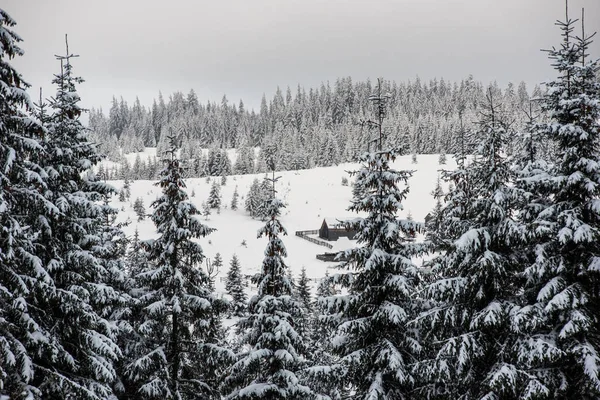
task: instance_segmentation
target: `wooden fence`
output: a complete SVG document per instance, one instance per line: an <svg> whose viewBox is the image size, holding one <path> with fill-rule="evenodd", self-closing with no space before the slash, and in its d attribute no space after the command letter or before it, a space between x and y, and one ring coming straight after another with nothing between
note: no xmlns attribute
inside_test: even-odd
<svg viewBox="0 0 600 400"><path fill-rule="evenodd" d="M308 241L316 244L322 246L332 249L333 247L334 246L324 241L309 237L308 235L311 235L318 234L319 230L307 230L305 231L296 231L295 234L297 236Z"/></svg>
<svg viewBox="0 0 600 400"><path fill-rule="evenodd" d="M327 262L340 262L347 261L348 259L342 255L339 259L336 260L335 258L338 253L323 253L325 254L320 254L316 255L316 258L322 261Z"/></svg>

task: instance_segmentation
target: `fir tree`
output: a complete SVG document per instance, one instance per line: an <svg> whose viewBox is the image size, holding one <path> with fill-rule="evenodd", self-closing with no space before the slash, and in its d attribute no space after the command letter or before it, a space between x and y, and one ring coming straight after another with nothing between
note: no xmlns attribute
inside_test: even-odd
<svg viewBox="0 0 600 400"><path fill-rule="evenodd" d="M46 189L45 173L32 155L39 154L43 151L40 143L44 129L28 114L34 107L25 91L28 85L8 61L24 53L19 46L21 39L11 28L17 24L6 12L0 9L0 307L0 398L13 399L40 399L39 375L43 374L37 355L46 347L53 347L52 333L44 328L40 316L35 313L39 303L36 299L48 297L54 288L52 280L37 254L36 237L22 217L43 210L57 211L55 207L40 194ZM38 114L38 120L43 124L42 118Z"/></svg>
<svg viewBox="0 0 600 400"><path fill-rule="evenodd" d="M242 316L246 314L247 306L246 302L247 298L242 280L241 269L238 257L234 254L230 262L230 268L227 273L227 277L225 287L227 293L231 296L233 300L230 306L232 313L237 316Z"/></svg>
<svg viewBox="0 0 600 400"><path fill-rule="evenodd" d="M508 134L502 109L489 88L478 135L486 138L478 149L476 157L466 172L473 195L468 202L459 205L463 224L456 229L443 230L443 222L437 224L439 240L435 240L439 254L432 263L434 281L424 290L433 307L425 311L420 321L423 332L430 332L428 344L432 357L423 359L418 369L426 380L422 389L427 397L482 399L487 398L515 398L522 386L522 373L517 366L518 354L514 350L523 337L513 329L510 319L511 315L520 305L520 281L517 277L525 262L523 246L526 238L522 225L514 221L520 202L520 193L512 184L510 162L505 156ZM450 200L442 210L436 210L444 219L456 216L456 203ZM457 181L457 188L461 188L462 181Z"/></svg>
<svg viewBox="0 0 600 400"><path fill-rule="evenodd" d="M207 202L207 205L212 209L220 209L221 205L221 202L220 187L215 180L212 185L211 188Z"/></svg>
<svg viewBox="0 0 600 400"><path fill-rule="evenodd" d="M442 189L440 176L437 177L435 189L430 194L435 198L436 202L434 209L425 217L425 226L426 236L428 240L435 245L439 243L439 239L441 230L442 220L442 213L444 193Z"/></svg>
<svg viewBox="0 0 600 400"><path fill-rule="evenodd" d="M442 151L439 156L438 159L438 164L441 165L445 165L446 163L446 153L443 151Z"/></svg>
<svg viewBox="0 0 600 400"><path fill-rule="evenodd" d="M134 203L133 208L133 209L138 217L138 221L141 221L145 219L146 215L146 211L144 205L143 200L141 197L137 197Z"/></svg>
<svg viewBox="0 0 600 400"><path fill-rule="evenodd" d="M330 399L342 399L348 392L339 381L337 376L331 377L333 371L327 371L328 366L335 365L339 362L339 357L333 354L332 350L333 346L331 338L337 327L337 318L327 314L327 299L339 294L333 282L333 277L327 272L317 287L316 294L317 301L314 304L315 310L312 316L311 327L310 345L314 350L311 355L311 361L313 365L320 366L326 366L324 370L322 367L309 368L311 379L310 385L313 390L323 396L329 396Z"/></svg>
<svg viewBox="0 0 600 400"><path fill-rule="evenodd" d="M221 255L218 251L215 255L214 260L212 260L211 265L211 270L214 271L215 276L218 274L223 266L223 260Z"/></svg>
<svg viewBox="0 0 600 400"><path fill-rule="evenodd" d="M202 203L202 215L206 218L204 219L208 220L210 215L211 215L211 208L206 201Z"/></svg>
<svg viewBox="0 0 600 400"><path fill-rule="evenodd" d="M92 305L98 310L101 317L105 318L113 324L117 326L116 341L120 349L125 349L131 346L133 328L131 322L135 300L130 293L133 285L133 281L127 272L128 267L126 258L129 241L121 228L129 223L116 223L118 211L109 205L109 197L105 194L103 202L103 219L100 226L100 241L94 249L94 254L107 272L104 282L116 291L116 295L109 296L108 298L96 297L92 299ZM123 379L123 357L119 357L116 364L117 378L113 385L114 392L120 394L126 391Z"/></svg>
<svg viewBox="0 0 600 400"><path fill-rule="evenodd" d="M136 227L133 238L131 240L130 238L129 249L126 256L127 269L129 278L133 279L145 268L148 261L148 255L141 242L139 238L139 231L137 227Z"/></svg>
<svg viewBox="0 0 600 400"><path fill-rule="evenodd" d="M313 324L313 312L314 310L309 278L307 276L305 267L303 266L301 270L301 273L294 287L295 296L302 306L302 313L297 320L297 330L300 336L304 338L308 346L313 347L310 343ZM311 353L306 357L312 361L314 357L315 353Z"/></svg>
<svg viewBox="0 0 600 400"><path fill-rule="evenodd" d="M358 199L353 197L349 211L368 213L366 217L348 221L347 225L357 231L355 238L361 246L342 252L348 260L341 267L353 270L337 276L334 280L348 290L348 295L340 297L329 297L325 301L336 325L336 331L331 350L340 357L340 362L329 369L312 369L320 374L335 375L341 382L339 388L349 386L357 398L390 399L408 398L416 379L412 372L412 362L420 350L418 331L407 324L418 309L414 297L418 276L417 267L411 262L412 257L425 251L424 245L412 243L408 233L420 231L422 227L418 223L398 219L396 215L409 191L407 184L412 172L394 170L390 166L397 156L394 150L381 150L361 156L361 170L352 173L356 178L356 185L361 188ZM379 149L383 146L383 122L387 98L381 91L381 80L378 93L372 96L378 111L379 121ZM398 188L399 183L403 185L403 189Z"/></svg>
<svg viewBox="0 0 600 400"><path fill-rule="evenodd" d="M83 79L73 76L71 60L75 56L69 53L67 45L67 55L59 58L62 70L52 80L58 87L56 96L50 101L54 112L47 123L48 131L44 145L43 164L48 176L46 196L52 201L58 211L42 210L34 222L40 229L40 257L55 285L50 296L41 298L37 313L43 320L43 329L53 332L52 345L38 353L40 372L35 378L43 398L57 398L104 399L112 394L111 386L117 378L114 364L121 354L116 341L117 328L109 316L104 316L105 306L116 303L121 295L118 288L113 286L113 271L98 256L111 249L102 249L108 243L103 240L103 220L107 215L101 201L114 193L114 189L102 182L89 178L88 170L102 160L94 145L88 141L88 133L79 120L81 112L76 86Z"/></svg>
<svg viewBox="0 0 600 400"><path fill-rule="evenodd" d="M309 279L306 274L306 268L303 266L301 270L301 274L298 280L296 287L297 295L302 304L304 309L308 314L312 313L313 309L313 304Z"/></svg>
<svg viewBox="0 0 600 400"><path fill-rule="evenodd" d="M125 177L122 192L123 190L123 194L127 202L130 199L131 195L131 186L129 180L126 178Z"/></svg>
<svg viewBox="0 0 600 400"><path fill-rule="evenodd" d="M265 177L258 187L257 198L257 206L255 210L255 216L262 221L268 220L269 216L268 202L271 197L271 189L269 180L265 175Z"/></svg>
<svg viewBox="0 0 600 400"><path fill-rule="evenodd" d="M128 399L137 399L144 398L142 394L138 392L139 384L130 374L131 364L136 361L145 349L146 344L144 338L137 329L144 321L144 304L139 300L145 293L145 287L138 285L136 278L139 274L148 269L148 254L139 238L139 232L136 226L133 239L130 242L126 257L128 292L131 299L130 308L130 313L127 318L128 326L120 330L119 341L119 345L122 351L123 355L117 366L119 381L122 386L119 392L119 398Z"/></svg>
<svg viewBox="0 0 600 400"><path fill-rule="evenodd" d="M283 260L287 253L279 234L287 234L279 220L280 210L284 206L274 195L273 189L272 197L268 203L269 221L259 230L258 237L266 236L270 241L266 249L261 271L255 278L255 282L258 286L258 293L250 300L248 317L241 319L239 323L239 330L243 332L242 342L249 350L240 355L238 360L233 366L223 384L228 399L308 399L312 396L310 389L300 383L296 374L303 364L303 341L296 331L295 320L301 312L301 305L293 296L291 283L287 277L287 267Z"/></svg>
<svg viewBox="0 0 600 400"><path fill-rule="evenodd" d="M175 156L174 138L169 138L172 144L161 180L156 184L162 188L163 195L152 204L154 211L151 217L160 236L156 239L146 242L150 262L136 277L136 287L145 288L139 299L142 305L142 322L135 328L142 341L139 347L137 359L128 366L128 380L138 387L137 392L145 399L165 398L172 399L218 398L214 374L221 369L229 357L229 353L214 343L212 328L215 310L220 308L220 303L211 292L209 278L200 266L204 258L201 246L193 240L204 237L213 231L194 218L200 213L188 200L183 179L183 170Z"/></svg>
<svg viewBox="0 0 600 400"><path fill-rule="evenodd" d="M237 186L236 184L232 198L231 205L231 209L235 211L238 207L238 200L239 196Z"/></svg>
<svg viewBox="0 0 600 400"><path fill-rule="evenodd" d="M259 182L256 177L253 181L245 200L245 209L250 215L253 219L257 214L259 208L260 202L260 186Z"/></svg>
<svg viewBox="0 0 600 400"><path fill-rule="evenodd" d="M555 163L545 170L538 165L530 166L520 183L532 196L522 215L531 228L532 242L532 258L523 275L526 281L524 290L526 306L518 310L514 317L515 325L530 336L521 348L521 366L527 370L527 385L522 395L542 399L600 398L600 346L598 340L600 329L600 318L597 311L600 307L600 277L598 263L600 252L600 213L598 207L598 198L600 194L600 149L599 145L600 125L600 84L594 75L598 68L598 61L587 59L587 53L591 40L585 33L575 39L573 32L575 21L566 16L566 21L558 22L563 39L562 45L547 52L559 77L547 84L548 89L541 99L541 110L549 114L550 122L534 126L537 133L550 140L556 148Z"/></svg>

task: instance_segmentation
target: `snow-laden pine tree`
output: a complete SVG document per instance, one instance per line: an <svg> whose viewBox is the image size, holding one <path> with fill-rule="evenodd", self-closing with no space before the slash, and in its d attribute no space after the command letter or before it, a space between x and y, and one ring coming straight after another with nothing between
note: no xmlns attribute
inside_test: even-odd
<svg viewBox="0 0 600 400"><path fill-rule="evenodd" d="M350 387L356 399L371 399L386 400L409 398L416 379L412 371L412 365L421 347L417 330L408 324L418 310L415 294L419 276L417 267L410 258L423 252L426 248L409 238L409 233L422 231L421 223L398 219L397 214L402 208L402 203L409 191L408 182L412 171L394 170L391 165L397 154L395 150L381 150L383 139L382 123L385 113L387 96L381 94L381 80L378 93L372 96L379 119L379 150L363 154L360 159L362 164L361 169L352 173L356 180L356 187L360 187L359 196L352 199L349 211L366 214L365 218L356 218L347 222L347 226L357 231L356 238L359 245L342 253L348 260L339 267L348 270L334 277L334 282L347 290L345 295L329 297L320 301L326 303L332 319L336 319L336 331L332 343L332 351L341 358L339 363L329 368L312 368L320 375L334 374L341 382L340 387Z"/></svg>
<svg viewBox="0 0 600 400"><path fill-rule="evenodd" d="M73 75L71 60L74 56L68 52L66 56L58 57L62 68L52 81L57 87L57 94L50 102L53 112L48 121L42 160L47 176L45 195L55 206L57 210L43 209L30 221L39 230L39 255L55 286L44 296L37 296L36 314L43 320L43 328L52 334L52 340L36 354L39 372L35 378L36 385L42 390L41 398L90 399L105 399L112 394L111 384L117 379L114 364L121 354L115 338L119 329L110 316L103 316L104 306L118 301L122 293L110 283L112 279L110 267L98 258L106 244L103 238L105 210L101 200L115 192L113 187L91 177L87 172L103 158L88 139L88 133L80 121L81 110L76 85L83 80Z"/></svg>
<svg viewBox="0 0 600 400"><path fill-rule="evenodd" d="M231 355L228 351L213 342L211 327L214 313L220 302L211 291L209 278L201 265L204 259L202 247L194 240L204 237L214 231L198 221L199 211L188 200L183 179L183 169L175 155L174 138L170 138L171 145L161 179L157 184L162 190L162 196L152 203L153 210L152 219L157 228L158 238L145 242L149 255L149 262L135 278L136 286L141 292L137 297L141 305L141 319L135 327L140 340L136 357L127 368L129 382L137 387L137 394L144 399L176 399L219 398L214 373L224 367Z"/></svg>
<svg viewBox="0 0 600 400"><path fill-rule="evenodd" d="M256 177L254 180L250 188L246 199L245 206L246 211L248 211L253 218L257 218L264 221L269 218L267 204L271 196L271 190L268 178L265 177L260 183Z"/></svg>
<svg viewBox="0 0 600 400"><path fill-rule="evenodd" d="M11 28L17 24L4 10L0 9L0 399L40 399L40 392L34 380L35 375L40 373L35 355L52 340L52 335L41 326L39 316L29 312L39 307L35 295L46 296L53 290L53 283L37 254L35 231L31 230L27 221L22 217L44 209L57 211L40 193L45 189L45 173L32 156L43 151L40 143L42 130L28 112L34 108L25 91L28 85L11 65L10 60L24 53L19 46L20 38Z"/></svg>
<svg viewBox="0 0 600 400"><path fill-rule="evenodd" d="M202 215L206 218L204 219L208 220L210 215L211 215L211 208L208 204L207 202L203 202L201 206L202 208Z"/></svg>
<svg viewBox="0 0 600 400"><path fill-rule="evenodd" d="M215 255L214 259L209 263L211 270L209 276L211 279L216 277L216 274L218 274L223 266L223 260L221 255L218 251ZM212 285L214 285L214 282L212 282Z"/></svg>
<svg viewBox="0 0 600 400"><path fill-rule="evenodd" d="M310 314L313 310L313 303L310 285L310 281L306 273L306 268L303 266L301 270L301 274L299 278L296 286L297 296L301 302L305 310Z"/></svg>
<svg viewBox="0 0 600 400"><path fill-rule="evenodd" d="M221 207L221 200L220 187L216 180L217 179L215 179L212 184L207 202L208 206L212 209L220 209Z"/></svg>
<svg viewBox="0 0 600 400"><path fill-rule="evenodd" d="M232 195L231 205L231 209L235 211L236 210L238 209L238 205L239 197L237 184Z"/></svg>
<svg viewBox="0 0 600 400"><path fill-rule="evenodd" d="M135 201L134 202L133 209L136 214L138 218L138 222L144 220L146 216L146 212L144 204L142 197L137 197Z"/></svg>
<svg viewBox="0 0 600 400"><path fill-rule="evenodd" d="M303 311L297 321L297 330L302 337L308 342L312 332L313 314L314 309L312 296L311 292L310 281L306 273L306 269L303 265L301 273L295 285L295 295L300 302L302 306ZM313 353L308 357L312 360L314 353Z"/></svg>
<svg viewBox="0 0 600 400"><path fill-rule="evenodd" d="M575 21L566 16L566 20L558 23L563 39L561 45L547 52L559 77L547 84L547 91L541 100L541 110L549 114L550 122L536 126L538 132L554 144L556 152L555 163L546 171L540 169L529 171L522 183L531 194L532 199L527 206L524 220L530 223L533 243L532 262L524 272L526 305L514 315L515 325L530 336L522 348L520 360L529 373L529 382L521 398L550 399L595 399L600 397L600 253L600 86L595 74L599 67L598 61L589 59L587 54L591 40L584 32L579 38L573 34Z"/></svg>
<svg viewBox="0 0 600 400"><path fill-rule="evenodd" d="M327 309L325 301L314 301L314 311L311 317L311 330L309 340L309 344L313 350L310 355L310 360L313 365L322 366L327 366L334 365L339 359L332 351L331 335L337 327L336 318L327 315ZM320 394L321 398L340 399L345 392L341 387L342 386L337 379L327 379L327 374L322 374L322 368L317 368L313 370L309 368L310 386L314 392ZM340 293L336 289L331 276L326 272L324 277L317 287L316 294L316 300L325 299Z"/></svg>
<svg viewBox="0 0 600 400"><path fill-rule="evenodd" d="M288 268L283 259L287 253L280 235L285 235L286 231L279 219L283 203L277 199L273 188L271 198L267 204L269 218L265 225L258 232L258 237L266 236L269 241L266 249L261 271L254 279L258 286L258 293L249 301L249 315L239 321L238 327L242 335L242 352L224 382L223 387L227 399L303 400L312 398L311 390L300 382L297 373L304 365L304 339L297 333L295 321L302 311L300 302L294 297L291 283L287 275Z"/></svg>
<svg viewBox="0 0 600 400"><path fill-rule="evenodd" d="M233 315L242 316L246 314L247 308L247 303L246 305L247 297L244 288L241 271L241 266L238 258L236 254L234 254L230 262L230 267L227 273L227 277L225 285L225 288L228 294L232 297L232 301L230 304L230 309Z"/></svg>
<svg viewBox="0 0 600 400"><path fill-rule="evenodd" d="M126 201L127 201L130 199L131 193L131 185L129 180L128 179L124 179L124 182L122 190Z"/></svg>
<svg viewBox="0 0 600 400"><path fill-rule="evenodd" d="M138 356L143 349L144 343L142 336L134 329L142 323L144 317L142 312L143 306L138 299L145 293L145 288L140 286L136 286L136 282L135 277L140 273L148 268L148 254L144 248L139 238L139 232L136 226L133 238L129 240L129 246L125 259L127 276L126 280L130 302L130 313L126 321L128 325L121 328L118 343L122 353L122 357L117 364L117 370L121 387L118 395L120 399L132 400L141 398L143 396L137 391L138 387L137 384L129 378L128 370L130 365Z"/></svg>
<svg viewBox="0 0 600 400"><path fill-rule="evenodd" d="M435 187L431 194L436 201L434 208L425 218L425 224L426 238L434 245L438 242L442 224L442 213L444 193L442 188L441 181L440 177L438 176Z"/></svg>
<svg viewBox="0 0 600 400"><path fill-rule="evenodd" d="M259 193L259 182L257 178L255 178L251 185L245 201L245 209L250 215L253 219L258 209L260 200L258 199Z"/></svg>
<svg viewBox="0 0 600 400"><path fill-rule="evenodd" d="M258 195L258 206L256 210L256 216L262 221L267 221L270 217L269 202L272 197L272 191L270 182L266 175L262 181L259 186Z"/></svg>
<svg viewBox="0 0 600 400"><path fill-rule="evenodd" d="M466 172L474 194L460 211L467 230L458 229L438 232L441 240L435 240L439 254L430 264L434 281L423 290L432 307L423 312L419 319L421 330L427 336L427 348L417 370L424 380L421 389L426 398L501 399L517 398L523 384L523 371L519 370L517 347L522 338L511 322L511 316L520 305L521 280L517 279L525 264L523 244L526 240L525 229L514 218L518 211L520 193L512 184L510 162L505 156L507 129L501 107L490 89L481 119L479 137L485 137ZM440 211L442 218L454 218L456 203L450 202Z"/></svg>
<svg viewBox="0 0 600 400"><path fill-rule="evenodd" d="M94 254L105 269L107 274L103 282L116 291L116 295L108 296L102 296L92 299L92 306L98 310L100 315L118 328L116 335L116 341L124 356L123 349L130 346L131 336L133 329L131 322L133 317L135 301L130 292L133 285L133 281L128 273L127 256L127 250L129 242L122 229L127 223L116 223L118 211L109 205L109 196L104 196L102 207L103 217L99 223L99 243L92 249ZM120 394L124 393L126 389L123 382L122 363L124 357L120 357L116 364L117 378L113 385L114 392Z"/></svg>

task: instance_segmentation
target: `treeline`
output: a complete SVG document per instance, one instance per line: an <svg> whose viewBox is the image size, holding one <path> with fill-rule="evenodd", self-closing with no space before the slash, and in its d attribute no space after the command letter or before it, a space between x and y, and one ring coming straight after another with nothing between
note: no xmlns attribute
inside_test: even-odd
<svg viewBox="0 0 600 400"><path fill-rule="evenodd" d="M120 153L140 152L146 147L158 147L157 157L161 157L166 147L166 137L170 134L177 136L183 159L196 164L192 176L215 175L213 170L203 167L207 159L198 152L201 147L219 149L235 148L246 154L256 145L264 150L251 164L234 169L233 173L267 172L269 162L274 162L276 170L293 170L330 165L357 160L358 153L369 149L372 108L369 98L374 88L371 81L354 82L348 77L307 90L299 85L293 94L289 87L283 92L279 87L271 100L263 96L259 113L245 109L243 101L232 105L225 95L220 103L210 102L202 105L193 89L186 95L178 91L165 100L161 93L150 108L143 106L137 98L131 107L122 99L113 98L113 104L107 115L101 110L91 110L89 125L93 133L92 139L101 144L101 151L114 161L123 162ZM459 82L448 82L443 79L423 82L419 79L401 83L384 81L382 85L383 92L390 95L384 129L388 144L402 147L404 152L421 153L455 153L459 151L473 152L480 139L474 129L484 97L484 85L470 77ZM516 131L526 123L530 97L525 82L516 85L510 84L502 90L496 83L492 84L495 96L502 100L511 119L511 129ZM536 85L532 94L536 98L542 93ZM461 129L472 134L460 135Z"/></svg>

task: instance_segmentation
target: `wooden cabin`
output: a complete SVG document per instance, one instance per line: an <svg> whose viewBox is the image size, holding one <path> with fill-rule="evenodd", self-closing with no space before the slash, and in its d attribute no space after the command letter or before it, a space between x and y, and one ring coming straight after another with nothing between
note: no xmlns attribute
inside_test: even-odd
<svg viewBox="0 0 600 400"><path fill-rule="evenodd" d="M321 227L319 230L319 238L329 241L337 241L341 237L347 237L351 240L355 237L356 231L352 230L348 230L341 221L353 218L325 218L322 223Z"/></svg>

